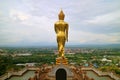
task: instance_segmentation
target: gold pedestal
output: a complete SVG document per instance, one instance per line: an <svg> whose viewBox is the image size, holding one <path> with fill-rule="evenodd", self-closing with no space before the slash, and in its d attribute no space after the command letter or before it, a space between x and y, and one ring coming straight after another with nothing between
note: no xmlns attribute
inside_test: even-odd
<svg viewBox="0 0 120 80"><path fill-rule="evenodd" d="M68 63L68 59L64 57L60 57L56 58L56 65L62 64L67 65Z"/></svg>

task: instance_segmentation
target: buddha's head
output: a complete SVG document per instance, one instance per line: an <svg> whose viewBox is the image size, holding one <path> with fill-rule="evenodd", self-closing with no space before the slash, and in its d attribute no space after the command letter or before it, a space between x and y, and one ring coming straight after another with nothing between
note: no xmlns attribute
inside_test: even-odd
<svg viewBox="0 0 120 80"><path fill-rule="evenodd" d="M59 18L59 20L64 20L65 15L64 14L62 10L61 10L58 16Z"/></svg>

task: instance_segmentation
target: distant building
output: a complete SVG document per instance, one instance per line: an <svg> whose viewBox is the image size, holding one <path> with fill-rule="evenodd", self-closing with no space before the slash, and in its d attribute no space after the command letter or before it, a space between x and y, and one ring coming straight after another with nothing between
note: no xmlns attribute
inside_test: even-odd
<svg viewBox="0 0 120 80"><path fill-rule="evenodd" d="M33 54L27 53L23 53L19 54L16 54L16 56L31 56Z"/></svg>
<svg viewBox="0 0 120 80"><path fill-rule="evenodd" d="M68 54L76 54L74 53L65 53Z"/></svg>
<svg viewBox="0 0 120 80"><path fill-rule="evenodd" d="M26 66L31 67L35 66L36 63L28 63L22 64L20 63L15 65L20 66Z"/></svg>
<svg viewBox="0 0 120 80"><path fill-rule="evenodd" d="M112 62L112 60L109 60L105 58L104 58L100 61L105 62Z"/></svg>

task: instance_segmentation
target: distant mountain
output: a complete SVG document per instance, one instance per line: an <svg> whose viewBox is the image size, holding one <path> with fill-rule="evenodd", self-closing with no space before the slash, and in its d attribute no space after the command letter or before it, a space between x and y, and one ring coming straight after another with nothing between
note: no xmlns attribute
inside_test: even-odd
<svg viewBox="0 0 120 80"><path fill-rule="evenodd" d="M80 48L120 48L120 44L82 44L76 45L78 44L72 45L68 45L68 43L65 47L77 48L75 47ZM54 43L52 44L53 43L49 44L38 43L34 44L27 44L29 45L22 44L24 45L20 44L14 45L10 45L0 46L1 47L57 47L57 44Z"/></svg>
<svg viewBox="0 0 120 80"><path fill-rule="evenodd" d="M82 44L80 45L67 45L67 47L77 47L90 48L120 48L120 44Z"/></svg>

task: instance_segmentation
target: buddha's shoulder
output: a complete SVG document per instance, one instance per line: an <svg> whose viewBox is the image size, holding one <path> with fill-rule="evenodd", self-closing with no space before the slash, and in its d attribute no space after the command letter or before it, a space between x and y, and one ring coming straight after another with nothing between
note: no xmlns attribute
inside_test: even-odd
<svg viewBox="0 0 120 80"><path fill-rule="evenodd" d="M69 24L67 22L63 21L59 21L55 22L55 24Z"/></svg>
<svg viewBox="0 0 120 80"><path fill-rule="evenodd" d="M55 23L55 24L59 24L61 22L58 21L56 22Z"/></svg>
<svg viewBox="0 0 120 80"><path fill-rule="evenodd" d="M64 24L68 24L68 23L64 21Z"/></svg>

